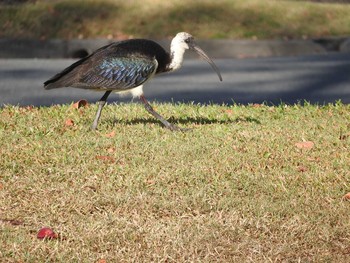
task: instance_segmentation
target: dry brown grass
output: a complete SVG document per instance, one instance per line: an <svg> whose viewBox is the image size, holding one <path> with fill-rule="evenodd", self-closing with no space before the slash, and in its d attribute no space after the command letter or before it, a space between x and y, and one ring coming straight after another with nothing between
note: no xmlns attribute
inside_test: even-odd
<svg viewBox="0 0 350 263"><path fill-rule="evenodd" d="M0 257L2 262L100 262L103 258L107 262L291 262L350 262L350 233L349 202L341 198L350 191L350 106L339 104L325 106L282 106L270 107L261 105L241 106L213 106L157 104L156 108L167 116L174 116L172 121L195 129L187 133L174 133L162 128L148 116L142 107L134 104L108 105L104 111L99 133L87 131L96 106L75 110L70 105L45 108L6 107L0 110L0 241ZM52 227L60 236L57 240L40 240L36 238L37 231L44 226ZM71 119L75 125L65 126L66 119ZM314 146L307 145L296 142L312 141Z"/></svg>

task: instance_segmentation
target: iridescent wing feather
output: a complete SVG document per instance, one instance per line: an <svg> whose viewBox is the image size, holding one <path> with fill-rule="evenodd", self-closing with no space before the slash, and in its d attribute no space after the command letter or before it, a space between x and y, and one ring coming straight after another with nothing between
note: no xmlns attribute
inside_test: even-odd
<svg viewBox="0 0 350 263"><path fill-rule="evenodd" d="M147 80L157 71L158 63L154 56L145 54L138 51L134 52L133 46L127 45L130 43L139 48L139 42L134 41L132 42L126 42L114 43L99 49L90 55L74 63L44 83L45 89L51 89L63 87L73 87L87 89L93 89L121 91L130 89L138 86L142 84Z"/></svg>
<svg viewBox="0 0 350 263"><path fill-rule="evenodd" d="M149 58L137 57L119 57L117 58L106 58L81 75L77 82L72 85L73 87L82 88L94 88L110 90L127 90L139 86L149 79L156 70L157 66L157 62L155 59L151 60Z"/></svg>

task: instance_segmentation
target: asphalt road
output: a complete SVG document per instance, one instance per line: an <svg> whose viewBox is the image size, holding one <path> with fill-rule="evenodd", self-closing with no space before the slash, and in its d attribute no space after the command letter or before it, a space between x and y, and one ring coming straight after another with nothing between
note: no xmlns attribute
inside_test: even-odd
<svg viewBox="0 0 350 263"><path fill-rule="evenodd" d="M161 101L174 101L202 103L260 103L264 102L277 104L282 101L286 103L294 103L305 100L321 104L335 101L340 99L345 103L350 103L350 54L333 53L333 54L293 57L245 59L219 59L215 61L223 76L223 82L219 81L217 76L206 62L201 60L185 59L184 65L179 71L158 76L146 84L144 88L146 99ZM98 92L67 88L52 90L44 90L42 83L53 75L71 64L75 60L65 59L0 59L0 106L5 104L45 106L55 104L68 103L82 99L86 99L91 102L97 101L103 94ZM120 100L118 95L111 95L108 102Z"/></svg>

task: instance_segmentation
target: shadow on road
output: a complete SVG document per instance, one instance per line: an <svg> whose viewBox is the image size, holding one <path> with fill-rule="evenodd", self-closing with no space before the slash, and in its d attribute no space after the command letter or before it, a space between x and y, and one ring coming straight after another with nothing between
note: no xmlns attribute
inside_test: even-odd
<svg viewBox="0 0 350 263"><path fill-rule="evenodd" d="M146 84L144 88L145 94L150 101L155 100L161 102L190 102L206 104L212 103L219 104L230 104L237 103L241 104L256 103L278 104L282 102L292 104L306 101L320 104L333 103L340 99L343 103L350 103L350 54L331 54L327 55L286 58L233 59L220 59L215 61L221 71L223 78L223 82L219 82L216 75L204 61L194 60L186 60L183 68L176 72L156 77ZM69 103L82 99L86 99L91 103L98 101L103 94L99 92L89 91L71 88L64 88L47 91L43 89L43 82L70 64L75 60L0 60L0 105L10 104L42 106L49 106L55 104ZM130 98L121 98L113 94L107 102L121 101L128 102Z"/></svg>

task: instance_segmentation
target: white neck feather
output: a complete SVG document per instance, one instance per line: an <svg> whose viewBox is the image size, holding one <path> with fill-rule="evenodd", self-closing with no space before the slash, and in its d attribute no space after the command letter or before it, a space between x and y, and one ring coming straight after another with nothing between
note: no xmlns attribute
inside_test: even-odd
<svg viewBox="0 0 350 263"><path fill-rule="evenodd" d="M171 62L169 66L170 71L174 71L178 69L182 66L184 53L187 48L188 50L188 46L186 46L176 38L174 38L171 43L170 50L171 58Z"/></svg>

